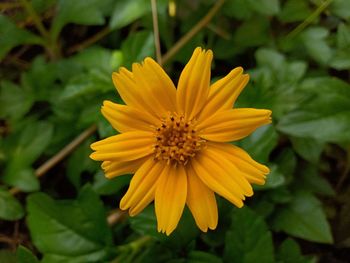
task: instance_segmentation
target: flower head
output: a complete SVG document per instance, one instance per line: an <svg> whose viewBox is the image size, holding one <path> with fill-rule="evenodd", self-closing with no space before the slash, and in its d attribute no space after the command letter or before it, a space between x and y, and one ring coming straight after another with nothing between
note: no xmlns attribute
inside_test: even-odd
<svg viewBox="0 0 350 263"><path fill-rule="evenodd" d="M199 228L205 232L209 229L215 229L218 221L218 211L214 192L225 198L238 207L242 207L246 196L253 196L251 183L264 184L266 174L270 173L267 167L254 161L245 151L229 143L244 138L260 126L271 122L271 110L244 108L232 108L238 96L248 82L249 77L240 66L236 68L223 78L210 85L210 71L213 51L196 48L190 60L181 73L177 89L162 68L152 58L146 58L142 64L133 64L132 71L122 68L111 77L125 105L116 104L109 101L104 102L102 113L115 129L122 133L94 143L90 147L95 151L90 157L95 160L103 161L102 166L108 179L128 173L134 173L127 192L120 202L120 209L128 210L131 216L136 215L154 200L158 227L158 231L164 232L168 235L176 228L186 204L189 208Z"/></svg>

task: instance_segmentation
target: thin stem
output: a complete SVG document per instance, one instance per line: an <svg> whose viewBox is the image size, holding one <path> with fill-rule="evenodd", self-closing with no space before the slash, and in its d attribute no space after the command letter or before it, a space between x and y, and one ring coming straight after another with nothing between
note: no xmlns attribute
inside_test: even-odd
<svg viewBox="0 0 350 263"><path fill-rule="evenodd" d="M50 40L50 37L48 32L45 28L39 16L38 16L31 3L26 0L20 0L20 1L22 5L26 10L29 15L31 16L36 27L40 33L46 40Z"/></svg>
<svg viewBox="0 0 350 263"><path fill-rule="evenodd" d="M107 221L109 226L113 226L114 225L122 219L126 214L125 212L119 209L114 209L116 210L112 210L109 215L108 214Z"/></svg>
<svg viewBox="0 0 350 263"><path fill-rule="evenodd" d="M163 64L162 63L161 51L160 44L159 30L158 19L157 8L157 4L156 0L151 0L152 12L153 27L154 35L154 40L156 52L156 58L159 65Z"/></svg>
<svg viewBox="0 0 350 263"><path fill-rule="evenodd" d="M215 3L215 4L203 18L187 33L163 56L163 64L164 64L169 61L169 59L173 57L186 43L190 40L203 28L211 21L214 16L225 2L225 0L220 0Z"/></svg>
<svg viewBox="0 0 350 263"><path fill-rule="evenodd" d="M47 173L47 172L61 161L67 156L75 149L85 140L93 134L97 129L96 125L93 125L84 131L77 137L60 151L58 153L48 160L35 171L36 177L40 177ZM15 187L11 189L10 188L9 192L14 195L20 192L21 190Z"/></svg>
<svg viewBox="0 0 350 263"><path fill-rule="evenodd" d="M7 2L3 3L0 3L0 10L5 10L17 8L22 6L21 3L13 2Z"/></svg>
<svg viewBox="0 0 350 263"><path fill-rule="evenodd" d="M286 38L293 38L306 28L309 25L328 7L333 1L334 0L326 0L308 17L300 24L287 35Z"/></svg>
<svg viewBox="0 0 350 263"><path fill-rule="evenodd" d="M68 49L67 53L70 54L77 52L93 44L103 38L111 32L111 29L108 27L106 27L94 35L92 37L85 40L83 42L76 45Z"/></svg>

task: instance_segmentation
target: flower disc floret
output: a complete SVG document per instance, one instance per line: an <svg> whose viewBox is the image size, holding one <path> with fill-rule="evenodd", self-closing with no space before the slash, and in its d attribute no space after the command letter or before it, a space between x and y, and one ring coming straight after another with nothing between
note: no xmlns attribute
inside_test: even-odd
<svg viewBox="0 0 350 263"><path fill-rule="evenodd" d="M170 113L167 117L163 119L161 125L156 128L155 135L155 140L154 151L156 160L165 160L168 164L173 163L186 165L190 159L194 157L201 149L205 143L205 140L200 138L197 133L195 127L195 121L191 120L187 121L183 115L179 115L175 113Z"/></svg>

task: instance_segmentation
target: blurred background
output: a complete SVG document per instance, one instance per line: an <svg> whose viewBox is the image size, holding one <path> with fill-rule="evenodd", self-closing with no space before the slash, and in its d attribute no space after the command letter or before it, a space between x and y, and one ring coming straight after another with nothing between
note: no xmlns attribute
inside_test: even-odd
<svg viewBox="0 0 350 263"><path fill-rule="evenodd" d="M0 262L53 262L173 262L212 263L227 262L295 263L322 262L333 263L350 262L350 84L350 0L344 0L170 0L157 0L153 10L150 0L21 0L17 1L1 0L0 5L0 237ZM156 221L152 205L133 219L118 209L120 199L126 191L130 174L111 180L105 179L99 164L89 159L91 142L116 133L101 115L100 108L104 99L122 103L111 81L111 73L121 66L129 67L134 62L139 62L147 56L156 57L153 19L157 16L163 66L175 83L195 47L200 46L214 50L212 80L222 77L235 67L242 66L251 75L251 81L238 100L237 107L267 108L273 110L273 124L259 129L247 138L236 143L248 151L254 159L269 166L272 170L265 185L255 188L255 195L248 199L244 208L238 209L218 196L219 223L217 230L202 233L198 230L190 213L186 210L176 231L169 237L156 232Z"/></svg>

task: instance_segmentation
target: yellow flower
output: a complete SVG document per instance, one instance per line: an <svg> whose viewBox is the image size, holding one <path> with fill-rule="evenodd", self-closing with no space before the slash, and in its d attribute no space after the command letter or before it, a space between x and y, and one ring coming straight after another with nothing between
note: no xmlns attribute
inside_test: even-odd
<svg viewBox="0 0 350 263"><path fill-rule="evenodd" d="M158 231L164 232L168 235L176 228L186 203L189 208L199 228L205 232L209 229L215 229L218 221L218 211L214 192L225 198L238 207L242 207L245 197L253 195L251 183L264 184L266 174L270 173L267 167L254 161L245 151L229 143L244 138L260 126L271 122L271 110L246 108L232 109L234 102L249 80L249 76L239 67L235 68L225 77L210 85L210 71L213 55L211 50L206 51L196 47L190 60L181 73L177 89L162 68L152 58L146 58L142 64L133 63L131 72L124 68L112 74L113 81L121 97L127 105L116 104L109 101L104 102L102 113L115 129L122 133L91 144L91 148L95 151L90 157L101 162L107 178L112 178L123 174L134 173L127 192L120 202L120 208L124 210L129 209L129 213L132 217L140 212L154 200L158 227Z"/></svg>

